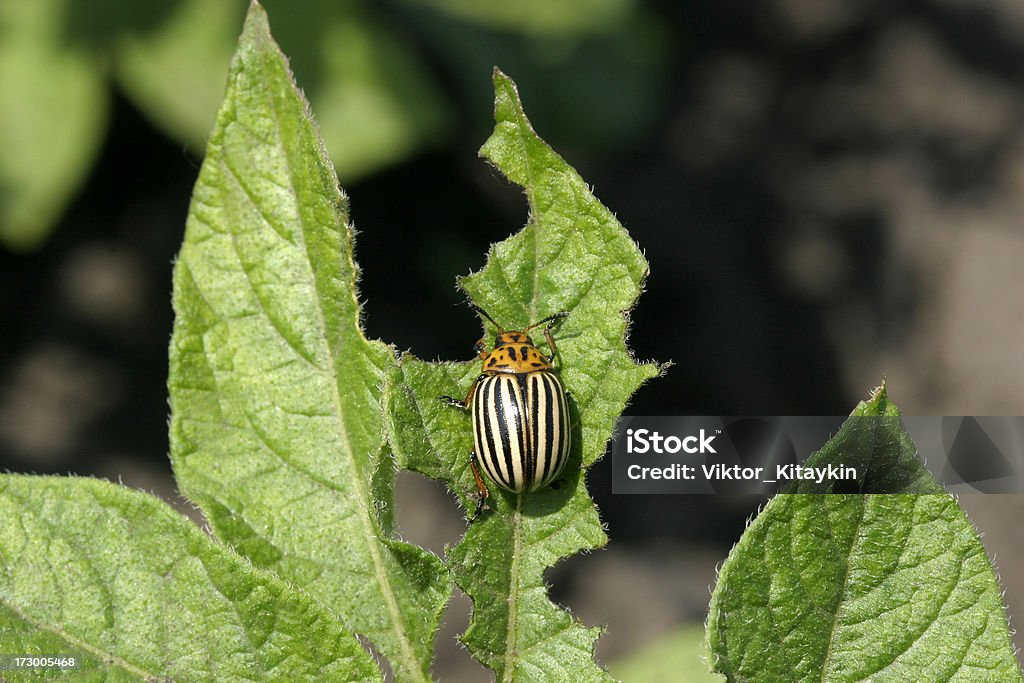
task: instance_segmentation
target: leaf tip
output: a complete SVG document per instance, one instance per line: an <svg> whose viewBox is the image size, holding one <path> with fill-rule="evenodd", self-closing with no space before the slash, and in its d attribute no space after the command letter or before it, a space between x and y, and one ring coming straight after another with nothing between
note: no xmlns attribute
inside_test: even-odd
<svg viewBox="0 0 1024 683"><path fill-rule="evenodd" d="M250 0L244 25L244 33L256 32L256 31L269 34L269 23L266 11L258 0Z"/></svg>
<svg viewBox="0 0 1024 683"><path fill-rule="evenodd" d="M901 410L888 398L886 377L883 375L881 382L878 386L871 390L868 399L859 403L851 413L852 416L870 416L874 415L891 416L897 416L901 415Z"/></svg>
<svg viewBox="0 0 1024 683"><path fill-rule="evenodd" d="M492 73L492 80L495 94L494 111L495 123L507 122L518 123L525 122L529 125L525 112L522 107L521 100L516 83L498 67L494 66Z"/></svg>
<svg viewBox="0 0 1024 683"><path fill-rule="evenodd" d="M515 85L511 78L504 73L499 66L495 65L492 69L492 81L496 90L510 86L515 88Z"/></svg>

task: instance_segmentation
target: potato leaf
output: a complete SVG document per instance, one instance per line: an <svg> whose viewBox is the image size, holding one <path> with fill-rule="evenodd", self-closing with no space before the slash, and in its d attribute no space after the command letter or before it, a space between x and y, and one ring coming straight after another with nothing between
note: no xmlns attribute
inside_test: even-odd
<svg viewBox="0 0 1024 683"><path fill-rule="evenodd" d="M599 629L587 629L549 600L542 573L561 558L605 544L605 532L584 484L584 470L603 454L615 420L638 385L662 371L656 363L636 364L625 344L628 318L649 269L639 249L608 209L595 198L581 177L532 130L512 80L496 69L494 76L496 129L481 151L503 174L525 189L531 217L523 231L491 248L486 267L459 282L472 300L508 329L519 329L557 311L570 313L555 329L558 352L556 367L570 395L574 449L562 483L530 494L513 495L491 486L490 510L482 513L448 557L458 583L474 601L473 619L463 639L476 658L495 671L499 681L550 681L607 680L609 675L593 661L593 645ZM403 466L446 481L467 507L472 505L474 486L469 464L472 441L469 415L437 401L438 394L463 396L479 372L479 363L428 363L406 355L388 384L388 416L393 448ZM496 332L488 322L488 340Z"/></svg>
<svg viewBox="0 0 1024 683"><path fill-rule="evenodd" d="M1011 644L998 581L975 529L954 500L927 474L898 418L899 412L882 387L867 401L860 404L837 435L811 459L815 465L855 461L886 464L887 488L898 479L905 487L892 494L782 494L773 499L748 528L724 564L712 598L707 633L714 670L726 674L729 681L811 681L829 683L864 681L997 681L1001 683L1023 680Z"/></svg>
<svg viewBox="0 0 1024 683"><path fill-rule="evenodd" d="M81 665L53 677L70 680L147 680L358 681L381 680L376 664L334 615L313 599L222 546L156 497L98 480L85 478L0 475L0 653L39 656L75 656ZM3 670L0 681L40 680L43 670Z"/></svg>
<svg viewBox="0 0 1024 683"><path fill-rule="evenodd" d="M354 631L371 639L402 680L428 680L435 633L453 582L437 556L393 538L393 465L384 441L381 408L383 377L395 361L390 347L366 339L361 329L352 236L345 200L303 98L270 32L264 10L253 2L230 71L228 87L194 192L184 242L174 273L175 325L171 349L171 457L182 492L200 505L216 534L260 566L271 569L319 599Z"/></svg>

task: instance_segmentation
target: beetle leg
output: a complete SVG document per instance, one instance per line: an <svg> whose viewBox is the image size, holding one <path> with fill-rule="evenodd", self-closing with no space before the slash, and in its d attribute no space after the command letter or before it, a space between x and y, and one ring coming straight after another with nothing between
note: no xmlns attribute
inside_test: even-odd
<svg viewBox="0 0 1024 683"><path fill-rule="evenodd" d="M477 468L475 460L475 455L472 451L470 454L470 465L474 478L478 494L476 505L470 520L475 520L485 506L485 502L489 495L488 490ZM453 397L444 395L437 398L450 406L466 409L470 408L478 384L486 375L481 374L473 382L465 399L461 400Z"/></svg>
<svg viewBox="0 0 1024 683"><path fill-rule="evenodd" d="M551 332L552 326L558 321L570 315L566 310L547 317L528 327L527 330L544 323L548 323L543 332L551 350L551 354L545 358L549 364L552 363L557 353L555 344Z"/></svg>
<svg viewBox="0 0 1024 683"><path fill-rule="evenodd" d="M464 409L469 409L479 381L485 377L485 375L481 374L473 382L465 399L459 399L446 395L439 396L438 399L450 406L463 408Z"/></svg>
<svg viewBox="0 0 1024 683"><path fill-rule="evenodd" d="M550 326L544 328L544 333L545 337L549 345L551 352L546 358L546 362L550 365L554 360L557 353L554 340L550 332Z"/></svg>
<svg viewBox="0 0 1024 683"><path fill-rule="evenodd" d="M485 505L486 500L489 496L489 492L480 474L475 461L475 454L471 452L470 457L470 463L472 472L474 477L478 495L475 508L470 521L475 520Z"/></svg>

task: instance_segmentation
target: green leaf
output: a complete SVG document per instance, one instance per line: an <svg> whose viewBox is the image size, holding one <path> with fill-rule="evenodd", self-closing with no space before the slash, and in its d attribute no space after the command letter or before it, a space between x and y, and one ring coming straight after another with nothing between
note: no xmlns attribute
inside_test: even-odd
<svg viewBox="0 0 1024 683"><path fill-rule="evenodd" d="M711 602L707 636L715 670L726 674L729 681L811 681L832 683L862 681L1024 681L1014 655L997 579L974 528L951 496L944 493L897 493L890 495L780 495L773 499L746 531L723 566ZM869 400L861 403L838 434L814 457L818 465L854 459L905 464L906 449L913 447L897 419L899 413L882 388ZM927 483L910 468L897 467L909 491L935 490L937 482ZM873 434L867 429L868 416L877 416ZM878 449L893 449L884 456Z"/></svg>
<svg viewBox="0 0 1024 683"><path fill-rule="evenodd" d="M31 2L0 2L0 87L4 100L0 113L0 220L0 243L12 250L25 251L37 248L47 237L85 176L99 148L108 108L103 76L92 57L63 34L68 4L59 0L39 0Z"/></svg>
<svg viewBox="0 0 1024 683"><path fill-rule="evenodd" d="M473 120L484 115L481 72L498 63L515 72L518 82L545 96L531 103L531 119L551 135L556 134L564 145L599 151L635 143L655 125L668 105L665 97L671 90L672 37L649 7L626 7L613 1L488 3L441 0L415 0L405 3L409 19L462 96ZM591 5L584 11L575 11L581 4ZM545 11L535 11L534 4L542 4Z"/></svg>
<svg viewBox="0 0 1024 683"><path fill-rule="evenodd" d="M299 75L306 72L317 79L306 86L324 138L339 175L348 183L388 165L405 159L418 150L436 143L448 129L451 114L433 75L421 56L414 52L414 45L390 15L377 16L374 3L332 0L304 3L304 22L282 27L291 30L280 37ZM294 11L294 2L275 0L267 6L280 6L282 17Z"/></svg>
<svg viewBox="0 0 1024 683"><path fill-rule="evenodd" d="M316 601L221 546L156 497L93 479L0 475L0 651L7 654L70 655L83 659L75 679L102 680L381 680L375 663L333 615ZM37 671L3 671L5 681L39 680Z"/></svg>
<svg viewBox="0 0 1024 683"><path fill-rule="evenodd" d="M451 579L437 556L393 539L393 465L382 435L381 397L385 373L395 362L389 347L366 340L361 329L352 236L344 200L308 110L269 31L265 12L253 3L230 71L228 88L195 190L183 246L174 272L175 325L171 348L171 453L182 492L201 506L216 534L252 559L305 589L338 614L349 628L371 639L402 680L427 680L440 613L452 590Z"/></svg>
<svg viewBox="0 0 1024 683"><path fill-rule="evenodd" d="M481 151L506 177L525 188L531 219L522 232L492 248L485 268L460 282L473 301L512 330L561 310L571 313L556 329L559 360L556 365L569 394L575 445L562 485L523 495L508 494L491 485L493 513L484 512L449 556L458 583L474 601L473 619L463 639L476 658L496 672L498 680L547 681L606 680L609 676L593 662L593 644L599 629L586 629L548 599L542 573L561 558L605 544L606 535L584 484L583 469L602 456L615 420L636 388L661 370L655 363L636 364L624 343L628 318L649 269L639 250L611 213L593 196L580 176L536 135L523 112L514 83L497 70L494 75L496 129ZM445 480L466 506L471 504L474 487L469 465L472 442L469 415L438 402L438 394L463 396L479 372L478 360L463 364L427 363L407 355L390 377L387 392L391 443L402 466Z"/></svg>
<svg viewBox="0 0 1024 683"><path fill-rule="evenodd" d="M404 158L440 137L448 114L427 69L412 56L405 39L358 1L308 0L298 7L294 3L266 2L272 15L281 17L274 30L304 84L338 173L348 182ZM133 100L169 133L200 148L205 141L223 92L223 68L229 61L242 5L221 0L187 0L178 4L168 18L154 29L130 31L118 45L118 77Z"/></svg>
<svg viewBox="0 0 1024 683"><path fill-rule="evenodd" d="M175 4L156 27L122 28L116 47L115 73L125 93L154 123L171 136L188 144L197 152L203 149L224 93L224 74L231 59L233 44L244 9L244 4L219 0L184 0Z"/></svg>
<svg viewBox="0 0 1024 683"><path fill-rule="evenodd" d="M725 680L719 675L706 671L706 662L704 628L694 625L684 627L637 650L609 665L609 671L617 679L631 683L662 683L668 681L675 683L721 683Z"/></svg>
<svg viewBox="0 0 1024 683"><path fill-rule="evenodd" d="M621 21L634 7L634 0L564 0L560 2L549 2L545 0L525 0L513 3L483 3L472 0L414 0L436 10L490 27L540 34L571 34L609 29Z"/></svg>

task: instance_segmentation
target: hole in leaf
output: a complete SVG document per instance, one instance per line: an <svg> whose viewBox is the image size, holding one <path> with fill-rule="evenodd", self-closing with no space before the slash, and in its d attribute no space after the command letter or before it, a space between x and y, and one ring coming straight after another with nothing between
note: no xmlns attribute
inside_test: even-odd
<svg viewBox="0 0 1024 683"><path fill-rule="evenodd" d="M404 540L427 549L443 558L445 545L454 545L464 533L466 527L462 512L452 499L444 484L415 473L404 470L397 472L395 486L396 522L400 537Z"/></svg>
<svg viewBox="0 0 1024 683"><path fill-rule="evenodd" d="M393 671L388 660L374 645L367 637L361 634L354 634L360 645L372 656L381 671L384 681L389 683L395 681Z"/></svg>
<svg viewBox="0 0 1024 683"><path fill-rule="evenodd" d="M465 646L458 641L458 636L464 633L469 624L472 600L456 587L452 598L447 605L437 637L435 661L432 668L433 678L440 681L457 681L471 683L477 681L484 683L492 680L492 674L474 659Z"/></svg>

